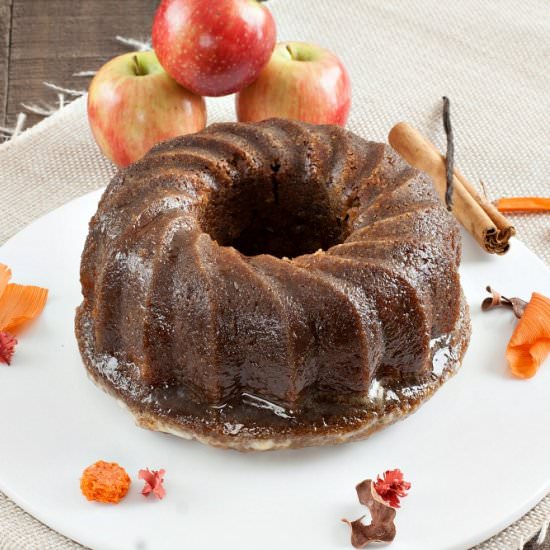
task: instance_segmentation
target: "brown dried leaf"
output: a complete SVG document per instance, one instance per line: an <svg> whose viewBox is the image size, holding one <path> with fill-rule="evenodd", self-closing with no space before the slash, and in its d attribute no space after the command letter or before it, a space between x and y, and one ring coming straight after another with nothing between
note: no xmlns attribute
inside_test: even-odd
<svg viewBox="0 0 550 550"><path fill-rule="evenodd" d="M524 312L527 305L527 302L519 298L515 297L509 299L509 300L512 305L512 309L514 314L518 319L522 317Z"/></svg>
<svg viewBox="0 0 550 550"><path fill-rule="evenodd" d="M486 290L492 295L483 300L481 307L483 311L487 311L496 307L507 307L512 309L514 314L517 318L521 318L524 312L527 302L517 297L509 298L503 296L491 287L487 285Z"/></svg>
<svg viewBox="0 0 550 550"><path fill-rule="evenodd" d="M361 503L369 508L371 516L371 523L367 525L362 523L364 516L354 521L350 521L346 519L341 520L350 525L352 530L351 543L354 547L359 549L364 548L371 542L390 542L394 540L396 534L396 530L394 522L396 510L384 502L376 491L372 480L367 479L356 486L358 496Z"/></svg>
<svg viewBox="0 0 550 550"><path fill-rule="evenodd" d="M491 292L491 297L488 297L483 300L481 307L483 311L487 311L495 307L502 305L502 298L500 294L489 286L487 286L486 289L490 294Z"/></svg>

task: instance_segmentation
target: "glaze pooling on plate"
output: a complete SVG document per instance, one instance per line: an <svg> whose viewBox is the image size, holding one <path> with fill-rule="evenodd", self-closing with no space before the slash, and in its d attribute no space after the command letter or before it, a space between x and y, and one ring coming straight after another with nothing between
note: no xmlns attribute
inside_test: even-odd
<svg viewBox="0 0 550 550"><path fill-rule="evenodd" d="M122 363L113 356L93 354L93 338L88 337L84 345L85 363L92 380L128 408L142 427L174 434L187 439L195 439L211 445L237 449L243 451L264 450L340 443L364 438L379 429L408 415L433 394L435 390L458 370L469 339L470 329L466 305L463 300L461 320L455 332L433 341L432 350L433 372L408 385L400 385L391 380L372 379L368 393L351 402L347 399L327 400L320 396L297 404L296 408L288 409L261 397L246 393L220 405L201 404L181 386L166 384L162 386L143 385L135 375L140 369L133 363ZM82 316L83 324L79 334L90 334L90 324Z"/></svg>

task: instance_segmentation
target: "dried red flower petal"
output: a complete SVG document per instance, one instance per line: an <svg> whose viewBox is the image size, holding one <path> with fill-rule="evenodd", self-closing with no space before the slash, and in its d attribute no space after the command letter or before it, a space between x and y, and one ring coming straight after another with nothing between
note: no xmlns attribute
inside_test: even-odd
<svg viewBox="0 0 550 550"><path fill-rule="evenodd" d="M407 492L411 487L411 483L404 481L402 472L398 469L385 471L382 479L379 475L374 485L374 487L377 493L394 508L400 508L400 498L407 496Z"/></svg>
<svg viewBox="0 0 550 550"><path fill-rule="evenodd" d="M141 493L146 496L152 492L159 499L163 499L166 493L163 485L165 470L163 469L150 471L148 468L139 470L138 479L142 479L146 482Z"/></svg>
<svg viewBox="0 0 550 550"><path fill-rule="evenodd" d="M0 363L10 365L17 343L17 339L8 332L0 332Z"/></svg>

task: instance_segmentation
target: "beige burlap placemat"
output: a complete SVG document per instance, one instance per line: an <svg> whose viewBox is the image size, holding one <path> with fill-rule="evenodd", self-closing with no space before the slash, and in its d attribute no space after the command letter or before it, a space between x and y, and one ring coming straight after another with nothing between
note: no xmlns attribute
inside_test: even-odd
<svg viewBox="0 0 550 550"><path fill-rule="evenodd" d="M528 0L519 4L512 0L443 3L436 0L395 0L388 2L351 0L271 0L270 6L277 20L280 38L316 41L339 53L351 72L354 96L349 128L370 139L385 140L390 126L403 119L417 126L443 149L444 141L440 117L442 94L451 96L458 166L475 184L482 178L490 197L521 195L550 196L550 78L548 70L550 51L550 23L548 0ZM115 169L99 153L91 137L85 114L85 98L80 99L11 141L0 146L0 244L32 220L75 197L107 184ZM0 493L0 549L65 549L77 546L36 521ZM550 497L546 497L531 513L480 547L485 550L518 548L537 533L550 519ZM513 217L521 239L550 265L550 217L530 215ZM234 119L232 97L209 101L209 122Z"/></svg>

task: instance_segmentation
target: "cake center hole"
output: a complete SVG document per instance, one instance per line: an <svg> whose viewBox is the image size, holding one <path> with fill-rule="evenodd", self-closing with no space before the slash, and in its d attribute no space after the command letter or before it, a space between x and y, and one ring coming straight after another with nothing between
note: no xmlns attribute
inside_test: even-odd
<svg viewBox="0 0 550 550"><path fill-rule="evenodd" d="M278 164L272 164L271 169L271 177L269 181L244 182L239 188L217 193L209 202L203 217L203 229L222 246L231 246L247 256L266 254L281 258L285 257L292 258L301 255L315 252L320 249L324 250L344 241L345 228L340 216L331 208L325 186L304 183L299 176L292 178L282 174Z"/></svg>

